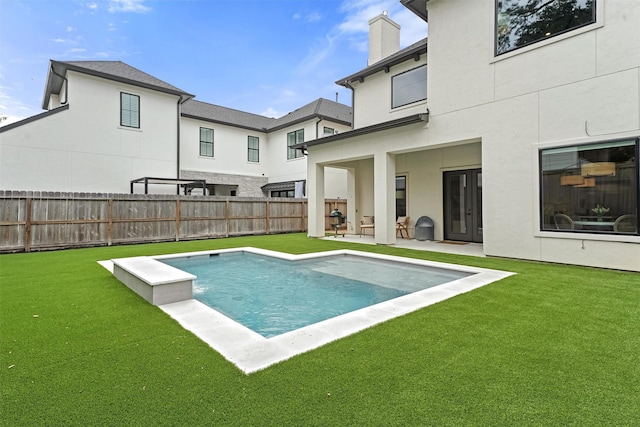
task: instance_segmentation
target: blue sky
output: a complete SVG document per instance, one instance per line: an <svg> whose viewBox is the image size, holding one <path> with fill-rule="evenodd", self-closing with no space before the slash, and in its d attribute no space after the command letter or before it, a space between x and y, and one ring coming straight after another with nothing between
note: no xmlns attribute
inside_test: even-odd
<svg viewBox="0 0 640 427"><path fill-rule="evenodd" d="M426 37L427 25L400 4L399 0L57 0L0 0L0 115L10 118L2 124L42 112L41 105L49 60L120 60L195 95L198 100L276 118L321 97L334 100L338 91L340 103L351 104L351 92L333 83L367 66L368 20L387 9L390 18L401 25L401 48Z"/></svg>

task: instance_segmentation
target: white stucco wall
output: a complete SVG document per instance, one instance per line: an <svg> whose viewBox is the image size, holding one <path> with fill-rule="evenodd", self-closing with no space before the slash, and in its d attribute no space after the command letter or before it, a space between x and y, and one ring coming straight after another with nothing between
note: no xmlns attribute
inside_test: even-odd
<svg viewBox="0 0 640 427"><path fill-rule="evenodd" d="M370 214L371 207L388 216L381 203L391 204L393 200L388 193L382 202L378 193L372 198L372 190L381 188L374 173L386 173L382 159L376 163L374 159L393 154L392 172L408 175L408 208L411 216L430 215L436 222L436 237L443 237L437 226L442 222L442 171L483 167L483 206L484 250L489 255L636 270L640 270L640 237L541 232L539 224L538 153L541 148L640 136L640 38L636 34L640 24L640 2L633 0L598 0L598 23L495 58L494 53L494 0L430 0L429 6L429 64L428 93L429 123L411 125L314 147L310 151L310 172L318 165L348 164L354 167L357 183L354 199L360 214ZM390 73L380 72L355 85L355 127L389 120ZM381 243L392 243L396 240L390 235L376 239ZM310 211L310 235L316 221Z"/></svg>
<svg viewBox="0 0 640 427"><path fill-rule="evenodd" d="M266 176L268 172L267 161L268 137L266 133L188 118L183 118L181 124L181 169L239 175L260 176ZM214 157L200 156L200 127L214 129ZM248 136L259 137L259 162L248 162Z"/></svg>
<svg viewBox="0 0 640 427"><path fill-rule="evenodd" d="M366 77L362 83L356 82L351 83L354 88L354 128L360 128L379 123L415 114L426 112L427 106L427 101L418 102L408 105L396 108L392 108L391 95L392 97L392 77L426 64L428 55L422 54L419 61L411 60L395 66L391 67L389 73L382 71L370 76Z"/></svg>
<svg viewBox="0 0 640 427"><path fill-rule="evenodd" d="M117 192L128 193L130 180L145 176L164 177L176 177L177 103L178 97L73 72L69 72L69 110L0 133L0 188L10 190L62 191L87 192ZM140 129L120 127L120 91L140 95Z"/></svg>

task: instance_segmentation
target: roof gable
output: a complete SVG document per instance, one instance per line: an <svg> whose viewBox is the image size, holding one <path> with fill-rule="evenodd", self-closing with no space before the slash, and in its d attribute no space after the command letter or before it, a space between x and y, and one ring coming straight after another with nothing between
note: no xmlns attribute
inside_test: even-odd
<svg viewBox="0 0 640 427"><path fill-rule="evenodd" d="M95 76L109 80L115 81L188 98L193 98L194 96L174 86L129 65L121 61L70 61L66 62L51 60L51 65L48 76L43 99L43 108L46 109L51 95L60 93L62 86L68 70Z"/></svg>

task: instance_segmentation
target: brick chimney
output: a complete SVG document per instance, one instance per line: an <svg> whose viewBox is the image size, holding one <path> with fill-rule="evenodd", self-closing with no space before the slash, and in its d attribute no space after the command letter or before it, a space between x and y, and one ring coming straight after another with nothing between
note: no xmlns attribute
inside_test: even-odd
<svg viewBox="0 0 640 427"><path fill-rule="evenodd" d="M369 54L368 65L371 65L399 51L400 49L400 26L388 17L387 10L369 21Z"/></svg>

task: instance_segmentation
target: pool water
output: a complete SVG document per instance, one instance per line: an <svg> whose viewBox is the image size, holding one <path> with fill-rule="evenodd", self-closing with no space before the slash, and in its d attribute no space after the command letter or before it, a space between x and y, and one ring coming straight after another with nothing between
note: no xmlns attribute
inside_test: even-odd
<svg viewBox="0 0 640 427"><path fill-rule="evenodd" d="M352 255L336 255L304 260L291 261L245 252L226 253L179 258L161 259L162 262L197 276L192 295L196 299L267 338L275 336L352 311L468 276L472 273L371 259Z"/></svg>

